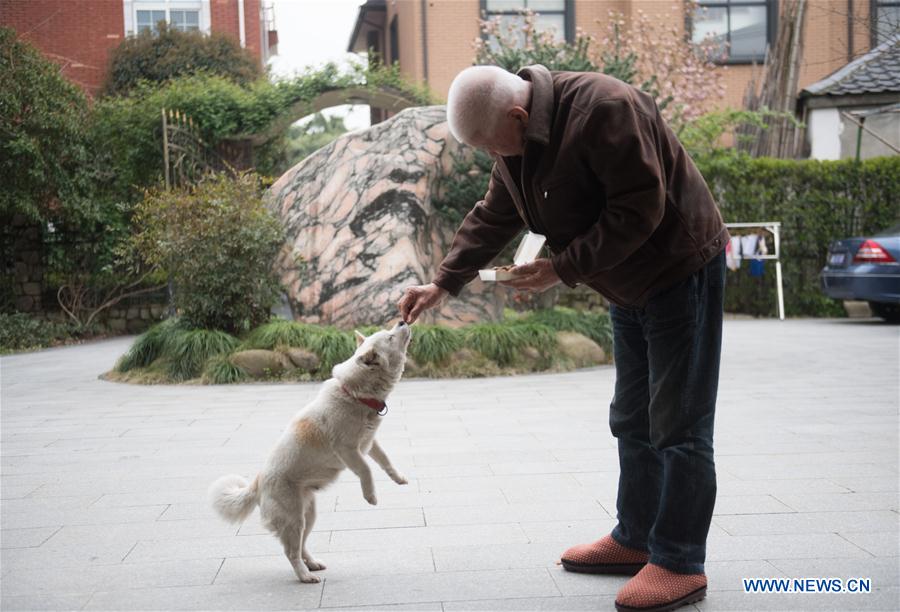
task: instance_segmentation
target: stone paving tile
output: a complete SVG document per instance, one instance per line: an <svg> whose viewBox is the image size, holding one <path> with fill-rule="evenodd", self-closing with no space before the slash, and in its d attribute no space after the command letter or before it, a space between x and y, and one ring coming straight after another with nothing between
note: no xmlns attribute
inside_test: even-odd
<svg viewBox="0 0 900 612"><path fill-rule="evenodd" d="M900 587L900 560L897 556L877 559L773 559L768 562L780 570L786 577L795 578L820 577L825 578L839 578L843 580L865 578L870 579L873 587Z"/></svg>
<svg viewBox="0 0 900 612"><path fill-rule="evenodd" d="M326 580L322 602L323 606L375 605L381 604L449 601L471 599L500 599L510 597L530 597L557 596L561 594L546 569L526 569L472 572L455 572L424 574L412 574L375 577L356 577L346 580Z"/></svg>
<svg viewBox="0 0 900 612"><path fill-rule="evenodd" d="M568 597L496 599L475 601L447 602L443 604L443 612L484 612L517 611L526 612L531 611L546 612L591 611L613 609L615 596L570 596Z"/></svg>
<svg viewBox="0 0 900 612"><path fill-rule="evenodd" d="M870 554L837 534L831 533L823 533L734 536L711 533L707 545L707 560L712 561L723 561L786 558L816 558L823 557L872 559Z"/></svg>
<svg viewBox="0 0 900 612"><path fill-rule="evenodd" d="M301 584L287 576L283 582L271 585L265 589L253 589L242 585L176 587L96 591L83 609L88 610L108 610L112 611L131 610L177 611L188 610L257 610L314 609L318 607L322 596L322 584Z"/></svg>
<svg viewBox="0 0 900 612"><path fill-rule="evenodd" d="M895 557L900 556L900 532L895 529L891 531L883 531L841 532L839 535L846 540L852 542L861 548L871 553L877 557Z"/></svg>
<svg viewBox="0 0 900 612"><path fill-rule="evenodd" d="M59 526L21 529L6 529L0 530L0 545L3 549L12 548L22 548L37 547L45 542L59 530L63 526Z"/></svg>
<svg viewBox="0 0 900 612"><path fill-rule="evenodd" d="M28 611L81 610L91 598L92 592L62 594L39 592L32 592L26 595L12 595L2 592L0 596L0 608L7 611Z"/></svg>
<svg viewBox="0 0 900 612"><path fill-rule="evenodd" d="M718 525L731 535L757 535L788 534L849 532L860 531L886 531L897 530L900 517L896 512L874 510L876 511L840 512L813 512L778 514L720 516L714 519Z"/></svg>
<svg viewBox="0 0 900 612"><path fill-rule="evenodd" d="M163 587L205 585L211 584L222 564L221 559L211 559L152 564L118 564L94 566L74 571L61 571L55 568L13 570L3 578L3 594L14 595L26 595L30 593L54 592L58 594L91 592L114 585L119 589L136 589L152 587Z"/></svg>
<svg viewBox="0 0 900 612"><path fill-rule="evenodd" d="M332 532L328 550L335 551L364 550L380 549L386 547L437 546L453 544L463 545L470 544L488 545L519 542L524 543L529 541L519 524L494 524L492 525L456 525L394 529L373 529Z"/></svg>
<svg viewBox="0 0 900 612"><path fill-rule="evenodd" d="M573 544L561 540L556 542L538 542L522 544L496 544L489 547L476 545L462 546L437 546L432 548L435 567L438 572L454 571L538 568L551 568L555 566L562 552Z"/></svg>
<svg viewBox="0 0 900 612"><path fill-rule="evenodd" d="M357 576L388 576L398 574L433 573L435 568L431 550L425 547L418 548L400 548L366 551L338 552L321 552L312 547L311 553L320 561L326 565L326 569L315 573L323 580L336 579L352 581ZM287 577L296 581L292 568L283 554L256 557L227 558L215 579L215 585L240 583L253 584L263 589L268 583L281 582Z"/></svg>
<svg viewBox="0 0 900 612"><path fill-rule="evenodd" d="M571 502L543 502L510 504L502 506L444 507L432 506L424 510L427 525L447 525L482 524L537 521L552 519L558 520L593 519L608 519L609 517L603 507L593 501L575 501Z"/></svg>

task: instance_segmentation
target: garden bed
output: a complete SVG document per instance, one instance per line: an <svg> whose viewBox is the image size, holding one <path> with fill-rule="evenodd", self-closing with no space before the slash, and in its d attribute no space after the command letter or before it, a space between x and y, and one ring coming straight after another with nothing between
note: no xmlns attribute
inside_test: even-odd
<svg viewBox="0 0 900 612"><path fill-rule="evenodd" d="M139 384L221 384L251 382L286 382L323 380L330 377L332 367L351 356L356 346L352 331L276 319L256 328L240 338L215 330L192 329L174 317L158 324L139 337L111 371L102 376L107 380ZM457 329L428 325L414 325L405 377L449 378L495 376L537 372L557 372L610 363L611 333L608 315L604 312L581 312L558 308L522 314L508 313L503 322L479 324ZM363 334L373 333L377 327L360 328Z"/></svg>

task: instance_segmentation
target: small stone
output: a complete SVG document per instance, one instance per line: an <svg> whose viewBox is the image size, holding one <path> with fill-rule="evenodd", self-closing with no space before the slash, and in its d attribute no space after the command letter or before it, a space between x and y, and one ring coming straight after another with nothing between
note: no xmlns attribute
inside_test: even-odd
<svg viewBox="0 0 900 612"><path fill-rule="evenodd" d="M147 320L151 317L149 308L143 306L140 310L140 318L143 320Z"/></svg>
<svg viewBox="0 0 900 612"><path fill-rule="evenodd" d="M298 348L290 348L285 351L288 357L294 366L305 371L310 372L317 370L319 366L320 360L316 354L306 350Z"/></svg>
<svg viewBox="0 0 900 612"><path fill-rule="evenodd" d="M238 352L232 355L230 359L233 364L245 370L253 377L261 377L269 375L279 374L293 365L286 355L274 351L258 349L252 349Z"/></svg>
<svg viewBox="0 0 900 612"><path fill-rule="evenodd" d="M584 335L573 332L562 331L557 333L557 339L560 351L564 356L572 360L576 367L589 367L606 363L606 355L604 349L598 344Z"/></svg>
<svg viewBox="0 0 900 612"><path fill-rule="evenodd" d="M128 308L126 316L127 319L135 319L139 318L139 308L133 306Z"/></svg>
<svg viewBox="0 0 900 612"><path fill-rule="evenodd" d="M108 320L108 326L111 332L119 333L123 333L127 331L127 320L120 318L117 318Z"/></svg>

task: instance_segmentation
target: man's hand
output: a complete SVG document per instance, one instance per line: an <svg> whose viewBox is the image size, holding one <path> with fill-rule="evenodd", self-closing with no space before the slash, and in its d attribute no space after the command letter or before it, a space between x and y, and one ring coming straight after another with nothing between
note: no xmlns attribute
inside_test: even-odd
<svg viewBox="0 0 900 612"><path fill-rule="evenodd" d="M411 324L416 321L421 313L440 304L447 296L448 292L433 283L425 285L407 287L398 303L401 316L406 323Z"/></svg>
<svg viewBox="0 0 900 612"><path fill-rule="evenodd" d="M517 266L512 270L516 277L510 280L500 281L500 284L520 290L527 290L537 292L541 292L561 282L549 259L543 258L527 264Z"/></svg>

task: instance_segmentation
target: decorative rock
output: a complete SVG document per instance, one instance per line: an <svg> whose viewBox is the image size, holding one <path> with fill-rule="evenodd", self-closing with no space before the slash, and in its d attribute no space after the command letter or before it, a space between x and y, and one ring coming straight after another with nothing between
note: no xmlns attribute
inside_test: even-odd
<svg viewBox="0 0 900 612"><path fill-rule="evenodd" d="M564 356L570 359L575 363L576 367L588 367L606 363L606 355L604 349L598 344L591 339L581 334L573 332L562 331L557 333L557 339L560 351Z"/></svg>
<svg viewBox="0 0 900 612"><path fill-rule="evenodd" d="M305 159L280 178L269 191L269 205L286 225L287 243L276 263L293 315L302 321L348 327L363 324L381 324L397 319L396 303L404 287L430 281L453 237L456 227L436 212L433 203L439 177L451 169L454 156L467 152L449 135L444 107L410 108L371 128L347 134ZM501 287L476 280L457 299L448 301L442 309L424 314L423 321L455 325L499 319L507 294Z"/></svg>
<svg viewBox="0 0 900 612"><path fill-rule="evenodd" d="M317 370L319 366L320 360L316 354L306 350L298 348L290 348L285 351L288 357L294 366L305 371L310 372Z"/></svg>
<svg viewBox="0 0 900 612"><path fill-rule="evenodd" d="M258 349L252 349L238 352L233 354L230 359L233 364L245 370L253 377L260 377L268 375L278 374L292 367L290 360L284 355L274 351Z"/></svg>

